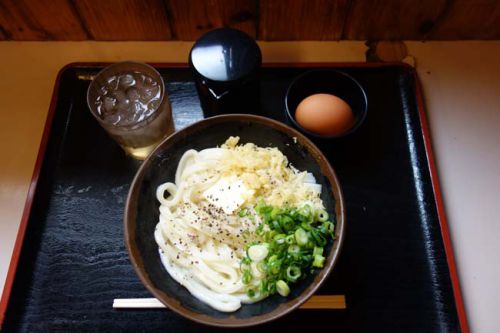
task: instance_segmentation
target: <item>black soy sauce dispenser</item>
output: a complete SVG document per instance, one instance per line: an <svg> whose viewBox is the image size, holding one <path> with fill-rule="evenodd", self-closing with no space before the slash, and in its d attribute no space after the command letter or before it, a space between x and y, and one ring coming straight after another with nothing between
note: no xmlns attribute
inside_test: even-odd
<svg viewBox="0 0 500 333"><path fill-rule="evenodd" d="M255 40L246 34L238 30L227 28L220 28L206 33L197 40L191 50L189 57L189 63L195 77L196 86L205 117L209 117L222 114L237 113L249 113L256 114L260 113L259 96L259 85L258 76L262 61L261 52Z"/></svg>

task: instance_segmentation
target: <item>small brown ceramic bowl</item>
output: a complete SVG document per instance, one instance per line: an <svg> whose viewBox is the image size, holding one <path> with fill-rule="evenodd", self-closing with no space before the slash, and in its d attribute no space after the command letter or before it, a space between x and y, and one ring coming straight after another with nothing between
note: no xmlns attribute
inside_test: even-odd
<svg viewBox="0 0 500 333"><path fill-rule="evenodd" d="M337 261L344 236L344 206L340 186L334 171L323 154L312 142L297 131L277 121L259 116L234 114L212 117L196 123L175 133L163 141L141 165L132 183L127 200L124 219L125 227L125 240L132 263L139 277L150 292L170 309L194 321L205 324L223 327L242 327L260 324L280 317L294 310L312 296L329 274ZM225 313L217 311L193 297L187 290L170 277L161 263L153 233L159 218L159 205L155 193L158 185L167 181L173 181L178 162L185 151L189 149L199 150L221 145L230 136L239 136L241 143L251 142L264 147L278 147L297 169L311 171L323 188L321 197L328 211L334 214L336 226L335 231L336 238L327 245L325 252L327 257L324 268L315 272L291 287L292 291L288 297L274 295L254 304L243 305L237 312Z"/></svg>

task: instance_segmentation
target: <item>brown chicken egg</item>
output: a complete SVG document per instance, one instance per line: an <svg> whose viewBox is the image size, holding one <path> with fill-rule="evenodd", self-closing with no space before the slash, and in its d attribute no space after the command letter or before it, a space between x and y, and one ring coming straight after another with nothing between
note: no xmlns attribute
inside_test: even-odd
<svg viewBox="0 0 500 333"><path fill-rule="evenodd" d="M345 101L338 97L330 94L321 93L309 96L300 102L296 109L295 116L297 123L305 129L316 134L323 136L338 136L344 134L352 128L355 122L355 118L351 108Z"/></svg>

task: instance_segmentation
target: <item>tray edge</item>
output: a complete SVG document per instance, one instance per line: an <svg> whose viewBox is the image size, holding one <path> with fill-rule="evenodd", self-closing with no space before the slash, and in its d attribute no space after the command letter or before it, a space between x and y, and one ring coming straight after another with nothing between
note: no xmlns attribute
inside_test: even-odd
<svg viewBox="0 0 500 333"><path fill-rule="evenodd" d="M446 257L455 300L460 327L462 332L467 333L469 332L468 322L458 274L454 252L445 211L444 203L433 150L430 130L426 111L424 105L424 98L422 86L418 76L417 71L413 68L413 76L415 84L415 92L417 105L427 159L438 216L442 239L444 244Z"/></svg>
<svg viewBox="0 0 500 333"><path fill-rule="evenodd" d="M67 64L59 70L56 77L53 90L48 112L46 118L33 171L29 186L21 219L14 244L0 301L0 331L2 328L3 324L17 270L24 239L39 178L44 160L47 146L57 103L59 95L60 82L61 78L65 71L72 67L72 64Z"/></svg>

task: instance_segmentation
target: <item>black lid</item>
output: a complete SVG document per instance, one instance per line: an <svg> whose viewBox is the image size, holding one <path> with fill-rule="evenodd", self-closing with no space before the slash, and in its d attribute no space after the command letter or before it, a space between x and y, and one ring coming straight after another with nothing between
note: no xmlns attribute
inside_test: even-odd
<svg viewBox="0 0 500 333"><path fill-rule="evenodd" d="M191 50L189 60L191 65L198 74L209 80L219 82L224 82L241 80L253 74L260 67L262 59L261 52L255 40L246 34L238 30L227 28L221 28L206 33L198 39Z"/></svg>

